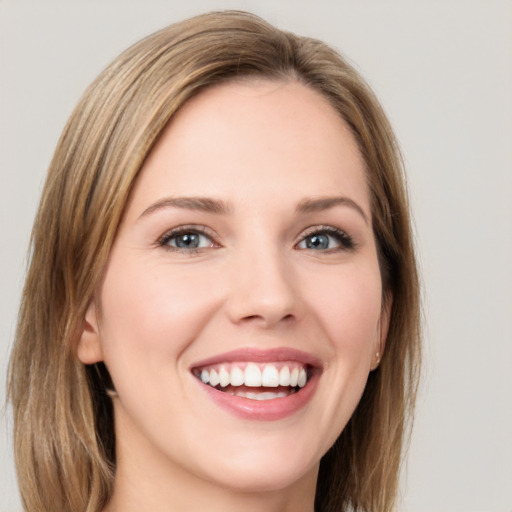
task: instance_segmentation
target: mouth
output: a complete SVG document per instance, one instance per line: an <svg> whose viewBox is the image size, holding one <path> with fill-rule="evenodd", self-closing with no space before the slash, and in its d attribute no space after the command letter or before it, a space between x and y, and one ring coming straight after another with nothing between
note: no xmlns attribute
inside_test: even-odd
<svg viewBox="0 0 512 512"><path fill-rule="evenodd" d="M222 392L252 400L270 400L288 397L305 387L313 371L311 366L293 361L263 363L240 361L194 368L193 373L202 383Z"/></svg>
<svg viewBox="0 0 512 512"><path fill-rule="evenodd" d="M313 394L322 370L319 361L311 355L292 349L283 348L263 351L254 349L238 350L217 356L196 364L191 368L191 372L202 388L213 401L225 409L246 419L267 420L280 419L295 413L308 403Z"/></svg>

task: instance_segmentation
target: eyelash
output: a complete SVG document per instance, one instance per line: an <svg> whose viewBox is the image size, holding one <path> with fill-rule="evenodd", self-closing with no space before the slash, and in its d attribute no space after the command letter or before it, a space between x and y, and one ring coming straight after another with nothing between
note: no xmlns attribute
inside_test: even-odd
<svg viewBox="0 0 512 512"><path fill-rule="evenodd" d="M302 243L309 237L323 235L327 235L336 239L339 244L339 247L330 248L320 251L329 253L354 250L357 247L354 241L344 230L330 226L316 226L311 228L310 228L301 236L301 240L296 245ZM316 249L308 249L313 251Z"/></svg>
<svg viewBox="0 0 512 512"><path fill-rule="evenodd" d="M220 244L216 242L212 232L204 227L195 225L188 225L175 228L167 232L158 239L157 245L165 250L187 254L195 254L207 249L220 247ZM324 249L318 252L329 253L354 250L357 247L354 241L344 230L330 226L316 226L307 229L301 236L300 240L295 245L296 248L305 241L308 237L326 235L335 239L339 243L338 247ZM199 247L185 248L169 245L170 240L187 234L205 236L211 241L211 245L207 247ZM317 251L315 249L306 247L301 250Z"/></svg>
<svg viewBox="0 0 512 512"><path fill-rule="evenodd" d="M215 240L213 235L209 230L202 226L190 225L185 226L181 226L173 229L167 232L157 240L157 245L168 251L177 252L188 254L196 254L207 248L216 248L220 246ZM175 246L169 245L169 242L173 239L183 235L187 235L189 234L199 235L207 237L211 241L211 245L209 247L187 248L182 248Z"/></svg>

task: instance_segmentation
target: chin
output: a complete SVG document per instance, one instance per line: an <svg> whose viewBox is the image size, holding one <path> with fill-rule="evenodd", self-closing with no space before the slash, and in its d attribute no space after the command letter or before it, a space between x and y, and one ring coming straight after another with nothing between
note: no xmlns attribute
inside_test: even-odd
<svg viewBox="0 0 512 512"><path fill-rule="evenodd" d="M212 460L203 460L202 469L199 473L203 473L206 479L224 488L236 489L240 492L251 493L274 492L284 490L310 478L312 482L316 481L320 459L323 453L318 447L314 450L303 441L280 439L274 439L272 443L262 435L262 443L254 443L246 442L232 449L228 449L224 456L220 456L218 452L213 458L215 462L213 466Z"/></svg>
<svg viewBox="0 0 512 512"><path fill-rule="evenodd" d="M212 480L217 485L244 493L267 493L283 491L296 485L310 478L315 482L318 472L319 462L310 467L301 467L300 469L284 464L280 461L270 461L264 465L236 467L231 470L227 470L221 474L216 474Z"/></svg>

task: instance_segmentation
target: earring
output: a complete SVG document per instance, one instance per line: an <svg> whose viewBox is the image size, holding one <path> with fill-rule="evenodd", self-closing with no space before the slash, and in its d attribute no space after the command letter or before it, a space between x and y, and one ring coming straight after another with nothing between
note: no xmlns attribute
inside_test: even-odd
<svg viewBox="0 0 512 512"><path fill-rule="evenodd" d="M380 360L380 352L376 352L375 357L376 359L376 363L379 364Z"/></svg>

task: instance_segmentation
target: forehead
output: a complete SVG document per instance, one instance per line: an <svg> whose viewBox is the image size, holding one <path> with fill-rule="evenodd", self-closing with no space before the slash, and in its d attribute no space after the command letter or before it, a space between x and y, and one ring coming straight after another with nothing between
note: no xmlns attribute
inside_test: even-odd
<svg viewBox="0 0 512 512"><path fill-rule="evenodd" d="M157 195L177 195L218 197L235 203L242 198L269 198L277 195L284 202L283 191L288 197L323 196L338 193L350 196L365 206L369 204L364 163L352 133L342 118L323 95L298 81L273 81L261 79L251 79L210 87L185 103L173 117L146 160L137 180L132 199L138 210Z"/></svg>

